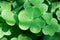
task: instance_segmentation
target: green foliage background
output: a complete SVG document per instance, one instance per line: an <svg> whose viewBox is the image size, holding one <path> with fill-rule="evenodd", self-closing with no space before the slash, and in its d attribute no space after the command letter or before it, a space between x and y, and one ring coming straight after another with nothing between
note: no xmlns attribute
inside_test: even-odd
<svg viewBox="0 0 60 40"><path fill-rule="evenodd" d="M58 0L0 0L0 40L60 40L60 1Z"/></svg>

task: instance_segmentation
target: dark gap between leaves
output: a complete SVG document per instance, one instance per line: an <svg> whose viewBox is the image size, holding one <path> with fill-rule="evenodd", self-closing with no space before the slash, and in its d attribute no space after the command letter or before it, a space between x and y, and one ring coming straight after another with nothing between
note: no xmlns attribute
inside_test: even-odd
<svg viewBox="0 0 60 40"><path fill-rule="evenodd" d="M58 23L59 25L60 23L60 22L57 17L56 12L57 11L60 9L58 7L53 14L53 18L57 19Z"/></svg>

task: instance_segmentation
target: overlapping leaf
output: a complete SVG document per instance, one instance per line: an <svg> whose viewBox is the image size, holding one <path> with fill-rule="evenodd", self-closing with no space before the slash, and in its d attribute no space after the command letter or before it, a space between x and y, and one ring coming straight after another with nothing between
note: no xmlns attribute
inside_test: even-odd
<svg viewBox="0 0 60 40"><path fill-rule="evenodd" d="M4 37L0 39L1 40L8 40L6 39L8 38Z"/></svg>
<svg viewBox="0 0 60 40"><path fill-rule="evenodd" d="M30 31L33 33L38 33L42 30L40 29L45 26L45 22L40 18L41 19L38 18L34 20L33 20L31 24Z"/></svg>
<svg viewBox="0 0 60 40"><path fill-rule="evenodd" d="M3 1L1 2L0 3L2 11L3 10L11 10L11 3Z"/></svg>
<svg viewBox="0 0 60 40"><path fill-rule="evenodd" d="M40 10L42 13L43 15L48 9L48 5L44 3L42 4L41 4L37 6Z"/></svg>
<svg viewBox="0 0 60 40"><path fill-rule="evenodd" d="M29 27L33 17L32 17L30 13L30 16L27 12L26 14L26 10L25 12L24 10L20 12L18 16L19 20L19 27L23 30L27 30Z"/></svg>
<svg viewBox="0 0 60 40"><path fill-rule="evenodd" d="M5 19L6 23L9 25L13 26L15 24L14 13L11 11L7 10L3 10L1 14L2 18Z"/></svg>
<svg viewBox="0 0 60 40"><path fill-rule="evenodd" d="M44 30L42 30L45 35L48 35L53 36L54 34L58 29L58 24L56 19L52 18L50 22L51 23L42 29Z"/></svg>
<svg viewBox="0 0 60 40"><path fill-rule="evenodd" d="M52 14L50 13L44 13L42 16L44 20L45 20L47 24L49 24L52 18Z"/></svg>
<svg viewBox="0 0 60 40"><path fill-rule="evenodd" d="M35 17L34 16L36 15L32 15L36 12L35 11L30 14L26 11L24 10L20 12L18 16L19 20L19 26L22 30L26 30L30 28L30 31L34 33L39 33L41 31L41 27L45 26L45 23L42 18L36 17L38 18L34 19ZM36 13L39 13L38 9ZM37 16L39 16L38 14Z"/></svg>

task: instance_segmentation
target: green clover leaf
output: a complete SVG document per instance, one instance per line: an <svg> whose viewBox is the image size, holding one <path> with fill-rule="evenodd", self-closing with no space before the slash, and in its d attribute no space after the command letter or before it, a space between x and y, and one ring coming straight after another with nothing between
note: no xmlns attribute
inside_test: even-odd
<svg viewBox="0 0 60 40"><path fill-rule="evenodd" d="M49 23L50 22L52 18L52 14L50 13L44 13L42 16L44 20L45 20L48 25Z"/></svg>
<svg viewBox="0 0 60 40"><path fill-rule="evenodd" d="M46 12L48 9L48 5L44 3L41 4L37 6L40 10L42 13L43 15L45 11Z"/></svg>
<svg viewBox="0 0 60 40"><path fill-rule="evenodd" d="M27 13L26 14L26 10L25 12L24 10L20 12L18 16L19 22L19 27L23 30L27 30L28 29L33 18L32 16Z"/></svg>
<svg viewBox="0 0 60 40"><path fill-rule="evenodd" d="M0 37L1 39L4 35L4 34L1 27L0 28Z"/></svg>
<svg viewBox="0 0 60 40"><path fill-rule="evenodd" d="M34 5L39 5L43 3L45 1L43 0L29 0L31 4L32 3Z"/></svg>
<svg viewBox="0 0 60 40"><path fill-rule="evenodd" d="M21 33L18 37L18 40L33 40L31 38L22 34Z"/></svg>
<svg viewBox="0 0 60 40"><path fill-rule="evenodd" d="M13 38L10 39L12 40L17 40L17 38L15 37Z"/></svg>
<svg viewBox="0 0 60 40"><path fill-rule="evenodd" d="M8 40L6 39L8 38L4 37L0 39L1 40Z"/></svg>
<svg viewBox="0 0 60 40"><path fill-rule="evenodd" d="M11 10L11 3L3 1L1 3L1 9L4 10Z"/></svg>
<svg viewBox="0 0 60 40"><path fill-rule="evenodd" d="M42 29L45 25L45 22L40 18L41 19L37 18L34 20L33 20L30 26L30 31L33 33L39 33L41 31L41 27Z"/></svg>
<svg viewBox="0 0 60 40"><path fill-rule="evenodd" d="M48 35L53 36L58 29L58 24L56 19L52 18L50 22L51 22L51 23L42 29L43 33L46 35Z"/></svg>
<svg viewBox="0 0 60 40"><path fill-rule="evenodd" d="M56 12L56 13L58 20L60 20L60 10Z"/></svg>
<svg viewBox="0 0 60 40"><path fill-rule="evenodd" d="M15 24L14 13L11 11L7 10L3 10L1 14L2 18L5 20L7 24L13 26Z"/></svg>

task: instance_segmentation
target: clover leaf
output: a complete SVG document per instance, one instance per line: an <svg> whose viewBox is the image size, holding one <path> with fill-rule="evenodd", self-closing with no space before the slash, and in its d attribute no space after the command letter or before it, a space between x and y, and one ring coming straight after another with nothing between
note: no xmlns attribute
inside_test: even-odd
<svg viewBox="0 0 60 40"><path fill-rule="evenodd" d="M25 35L21 34L18 36L18 40L33 40L31 38Z"/></svg>
<svg viewBox="0 0 60 40"><path fill-rule="evenodd" d="M11 35L11 31L9 29L7 32L3 32L5 36L6 35Z"/></svg>
<svg viewBox="0 0 60 40"><path fill-rule="evenodd" d="M32 3L34 5L39 5L43 3L45 1L43 0L29 0L31 4Z"/></svg>
<svg viewBox="0 0 60 40"><path fill-rule="evenodd" d="M4 35L4 34L1 27L0 28L0 37L1 39Z"/></svg>
<svg viewBox="0 0 60 40"><path fill-rule="evenodd" d="M34 20L33 20L30 26L31 26L30 29L31 32L34 33L39 33L40 32L42 27L45 26L45 22L40 18L41 19L37 18Z"/></svg>
<svg viewBox="0 0 60 40"><path fill-rule="evenodd" d="M60 20L60 10L56 12L56 13L58 20Z"/></svg>
<svg viewBox="0 0 60 40"><path fill-rule="evenodd" d="M3 1L2 1L0 5L1 5L1 9L4 10L11 10L11 3Z"/></svg>
<svg viewBox="0 0 60 40"><path fill-rule="evenodd" d="M44 13L42 16L44 20L45 20L47 24L49 24L52 18L52 14L50 13Z"/></svg>
<svg viewBox="0 0 60 40"><path fill-rule="evenodd" d="M41 4L35 7L38 7L42 13L43 14L48 11L48 5L44 3Z"/></svg>
<svg viewBox="0 0 60 40"><path fill-rule="evenodd" d="M60 34L60 26L59 24L57 32L59 32Z"/></svg>
<svg viewBox="0 0 60 40"><path fill-rule="evenodd" d="M42 29L43 33L46 35L48 35L53 36L58 29L58 24L56 19L54 18L52 18L50 22L51 22L51 23Z"/></svg>
<svg viewBox="0 0 60 40"><path fill-rule="evenodd" d="M9 28L8 31L4 32L3 29L4 25L3 27L3 24L0 24L0 38L1 38L5 35L11 35L11 32Z"/></svg>
<svg viewBox="0 0 60 40"><path fill-rule="evenodd" d="M7 24L13 26L15 24L14 13L12 12L13 11L3 10L1 14L2 18L5 20Z"/></svg>
<svg viewBox="0 0 60 40"><path fill-rule="evenodd" d="M4 37L0 39L1 40L8 40L6 39L8 38Z"/></svg>
<svg viewBox="0 0 60 40"><path fill-rule="evenodd" d="M13 38L10 39L12 40L17 40L17 38L15 37Z"/></svg>
<svg viewBox="0 0 60 40"><path fill-rule="evenodd" d="M25 13L27 12L23 10L23 11L20 12L18 16L19 22L19 27L23 30L27 30L28 29L33 18L30 14L29 16L29 13Z"/></svg>

